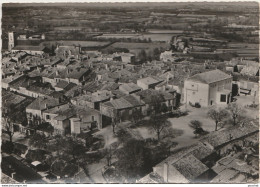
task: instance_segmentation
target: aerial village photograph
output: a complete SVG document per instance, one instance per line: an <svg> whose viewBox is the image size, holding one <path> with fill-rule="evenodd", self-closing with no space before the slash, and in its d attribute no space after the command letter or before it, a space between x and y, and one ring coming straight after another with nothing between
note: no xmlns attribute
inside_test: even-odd
<svg viewBox="0 0 260 187"><path fill-rule="evenodd" d="M107 184L111 183L118 184L167 184L197 183L218 184L258 184L259 176L259 4L255 2L208 2L169 2L79 3L2 3L1 40L1 184Z"/></svg>

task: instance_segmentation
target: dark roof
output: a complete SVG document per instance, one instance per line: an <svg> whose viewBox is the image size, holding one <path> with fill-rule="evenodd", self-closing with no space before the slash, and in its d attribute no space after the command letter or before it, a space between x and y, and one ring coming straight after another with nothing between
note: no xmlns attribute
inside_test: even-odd
<svg viewBox="0 0 260 187"><path fill-rule="evenodd" d="M136 93L136 95L140 96L143 101L148 104L152 102L155 96L156 97L160 100L163 101L174 99L175 97L174 95L167 92L150 89L146 89L148 90L143 90Z"/></svg>
<svg viewBox="0 0 260 187"><path fill-rule="evenodd" d="M43 46L32 46L22 45L18 45L14 47L13 50L22 50L20 51L25 50L26 50L29 51L27 50L32 51L42 51L46 48Z"/></svg>
<svg viewBox="0 0 260 187"><path fill-rule="evenodd" d="M61 81L58 82L55 86L55 87L64 89L69 83L66 81L61 80Z"/></svg>
<svg viewBox="0 0 260 187"><path fill-rule="evenodd" d="M144 104L135 97L132 95L126 95L128 96L121 97L121 98L106 102L103 104L105 105L114 107L116 109L122 109L131 108L144 105Z"/></svg>
<svg viewBox="0 0 260 187"><path fill-rule="evenodd" d="M62 79L68 78L75 79L79 79L85 74L90 72L91 71L87 68L83 67L75 67L71 68L68 68L64 70L59 72L57 76L54 76L58 78L64 78Z"/></svg>
<svg viewBox="0 0 260 187"><path fill-rule="evenodd" d="M101 89L103 90L114 91L112 90L117 90L119 88L119 84L115 83L107 83L103 85Z"/></svg>
<svg viewBox="0 0 260 187"><path fill-rule="evenodd" d="M141 88L135 84L133 83L126 83L122 85L120 85L120 90L123 90L127 92L131 92L139 90L141 90Z"/></svg>
<svg viewBox="0 0 260 187"><path fill-rule="evenodd" d="M45 106L46 103L47 107L50 107L55 106L59 104L59 100L51 97L38 97L38 98L34 100L31 104L26 107L27 109L42 110L46 109Z"/></svg>

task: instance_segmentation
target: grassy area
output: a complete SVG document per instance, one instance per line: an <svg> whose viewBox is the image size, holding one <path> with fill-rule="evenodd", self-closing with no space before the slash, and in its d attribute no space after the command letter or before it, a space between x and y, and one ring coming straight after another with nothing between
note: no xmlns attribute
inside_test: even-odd
<svg viewBox="0 0 260 187"><path fill-rule="evenodd" d="M146 43L142 43L126 42L117 42L111 45L106 48L107 49L112 48L110 49L117 48L125 48L129 50L130 52L136 54L134 55L138 55L141 50L145 50L147 54L153 52L154 49L157 48L159 49L162 48L165 50L169 48L170 46L169 44L161 42Z"/></svg>

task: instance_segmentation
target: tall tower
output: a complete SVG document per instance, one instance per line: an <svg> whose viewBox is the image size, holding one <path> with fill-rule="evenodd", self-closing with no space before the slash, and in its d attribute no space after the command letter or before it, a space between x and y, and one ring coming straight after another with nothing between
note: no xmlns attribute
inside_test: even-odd
<svg viewBox="0 0 260 187"><path fill-rule="evenodd" d="M8 50L11 51L11 50L15 45L15 41L14 32L8 32Z"/></svg>

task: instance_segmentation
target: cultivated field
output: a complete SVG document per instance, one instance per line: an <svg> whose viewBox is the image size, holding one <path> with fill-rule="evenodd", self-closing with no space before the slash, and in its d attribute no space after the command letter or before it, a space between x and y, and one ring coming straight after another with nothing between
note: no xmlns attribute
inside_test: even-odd
<svg viewBox="0 0 260 187"><path fill-rule="evenodd" d="M170 47L170 45L166 43L157 42L149 43L138 43L122 42L117 42L113 44L107 47L110 48L127 48L130 52L135 54L137 55L141 50L145 50L147 53L151 52L156 48L161 48L166 49Z"/></svg>

